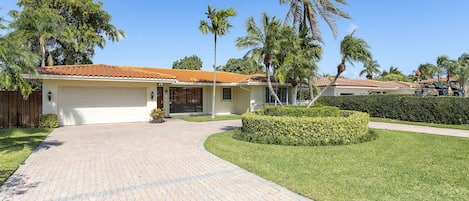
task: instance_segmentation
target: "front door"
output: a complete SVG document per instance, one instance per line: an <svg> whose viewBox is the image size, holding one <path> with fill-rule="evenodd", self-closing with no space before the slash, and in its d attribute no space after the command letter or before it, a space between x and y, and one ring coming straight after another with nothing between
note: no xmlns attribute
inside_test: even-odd
<svg viewBox="0 0 469 201"><path fill-rule="evenodd" d="M163 87L157 87L157 108L162 108L164 107L163 102L164 98Z"/></svg>

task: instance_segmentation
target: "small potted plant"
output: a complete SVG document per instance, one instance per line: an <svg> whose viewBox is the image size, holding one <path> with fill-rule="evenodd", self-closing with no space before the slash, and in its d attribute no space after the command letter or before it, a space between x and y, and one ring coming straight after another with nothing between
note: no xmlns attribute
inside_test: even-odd
<svg viewBox="0 0 469 201"><path fill-rule="evenodd" d="M152 119L151 118L151 123L163 123L164 121L165 113L165 109L163 108L156 108L151 111L150 116Z"/></svg>

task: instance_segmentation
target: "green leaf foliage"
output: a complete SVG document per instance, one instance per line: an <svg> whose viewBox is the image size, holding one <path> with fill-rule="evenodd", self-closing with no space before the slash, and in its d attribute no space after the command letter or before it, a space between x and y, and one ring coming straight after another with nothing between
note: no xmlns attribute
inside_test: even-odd
<svg viewBox="0 0 469 201"><path fill-rule="evenodd" d="M442 124L455 124L459 125L464 124L469 124L469 99L460 97L423 97L404 95L369 95L365 96L325 96L320 98L319 102L325 105L335 106L345 110L355 110L369 113L373 117L394 119L408 121L433 123Z"/></svg>
<svg viewBox="0 0 469 201"><path fill-rule="evenodd" d="M58 126L58 118L56 114L41 114L39 117L39 127L42 128L57 128Z"/></svg>
<svg viewBox="0 0 469 201"><path fill-rule="evenodd" d="M315 117L316 112L311 112L313 117L303 116L294 116L298 114L304 114L307 112L291 112L291 108L285 107L285 116L272 116L253 113L245 113L242 117L242 132L233 138L247 141L265 144L275 144L301 146L335 145L352 144L366 141L376 138L368 132L369 115L365 113L352 111L343 113L339 111L339 115L344 114L347 116L337 116ZM288 114L293 114L293 116L288 116Z"/></svg>
<svg viewBox="0 0 469 201"><path fill-rule="evenodd" d="M23 10L19 11L12 10L9 14L14 19L10 25L13 29L12 34L22 38L24 43L31 47L33 52L38 52L42 57L41 65L44 65L46 57L50 58L48 63L56 65L71 64L82 64L91 63L91 60L95 53L95 47L104 48L107 41L117 42L125 36L124 32L111 24L111 15L103 9L103 3L99 1L87 0L19 0L17 4Z"/></svg>
<svg viewBox="0 0 469 201"><path fill-rule="evenodd" d="M269 106L265 106L259 110L256 111L257 114L259 114L271 116L279 116L302 117L338 117L340 113L339 114L339 109L338 107L326 106L309 108L301 107L289 106L283 107Z"/></svg>
<svg viewBox="0 0 469 201"><path fill-rule="evenodd" d="M183 58L177 61L174 61L172 67L174 69L181 69L196 70L200 70L202 67L203 63L201 59L196 55L195 55L188 57L186 56Z"/></svg>

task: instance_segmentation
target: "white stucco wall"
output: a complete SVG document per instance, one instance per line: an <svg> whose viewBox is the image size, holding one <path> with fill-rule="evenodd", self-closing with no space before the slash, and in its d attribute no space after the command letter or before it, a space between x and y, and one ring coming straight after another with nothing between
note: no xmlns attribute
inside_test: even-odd
<svg viewBox="0 0 469 201"><path fill-rule="evenodd" d="M61 95L61 89L65 89L68 87L81 87L86 88L97 87L102 89L107 87L128 88L132 88L139 89L143 88L146 90L144 98L146 110L146 115L137 118L145 121L150 119L149 115L152 109L156 108L156 91L157 83L133 82L104 81L88 81L82 80L78 81L74 80L49 80L45 79L47 80L43 80L43 102L42 111L44 115L50 113L59 115L61 104L65 105L65 103L61 103L58 97L62 96ZM50 91L52 94L51 101L48 100L48 94ZM152 101L150 95L153 90L155 95ZM80 121L76 124L81 124L80 122L87 122L85 121ZM113 117L109 115L109 119L113 119ZM59 120L64 118L59 116ZM113 100L109 100L111 105L112 101Z"/></svg>
<svg viewBox="0 0 469 201"><path fill-rule="evenodd" d="M267 86L250 86L250 111L254 111L262 107L265 103L265 87Z"/></svg>
<svg viewBox="0 0 469 201"><path fill-rule="evenodd" d="M234 97L236 101L235 109L235 113L238 114L242 114L250 111L250 87L244 87L236 86L234 92L235 90L235 95Z"/></svg>

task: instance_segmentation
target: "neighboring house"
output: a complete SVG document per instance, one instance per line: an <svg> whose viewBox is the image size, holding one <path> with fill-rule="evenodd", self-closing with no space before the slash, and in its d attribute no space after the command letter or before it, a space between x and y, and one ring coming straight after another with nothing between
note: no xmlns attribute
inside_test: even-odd
<svg viewBox="0 0 469 201"><path fill-rule="evenodd" d="M136 122L148 121L150 112L153 108L166 108L167 116L176 115L193 115L210 114L212 102L213 71L182 70L120 66L115 66L100 64L90 64L88 65L78 65L43 67L38 69L39 74L36 78L42 79L43 103L42 114L52 113L58 115L60 125L74 125L103 123ZM265 75L246 75L217 71L216 106L215 112L217 115L240 114L249 111L253 111L273 101L268 92ZM286 103L291 100L288 86L275 85L281 100Z"/></svg>
<svg viewBox="0 0 469 201"><path fill-rule="evenodd" d="M380 94L415 94L415 91L418 90L418 85L413 83L404 82L398 81L380 81L374 80L356 79L338 78L335 84L334 84L322 95L329 96L357 95ZM333 78L322 77L316 80L316 84L319 88L321 90L327 86L333 79Z"/></svg>

